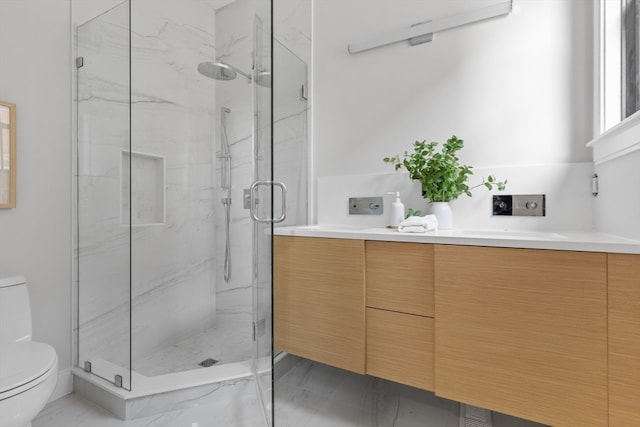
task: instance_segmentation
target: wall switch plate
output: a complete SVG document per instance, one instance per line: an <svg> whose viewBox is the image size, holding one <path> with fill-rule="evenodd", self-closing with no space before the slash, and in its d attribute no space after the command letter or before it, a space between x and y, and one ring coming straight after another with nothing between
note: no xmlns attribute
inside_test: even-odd
<svg viewBox="0 0 640 427"><path fill-rule="evenodd" d="M349 198L349 215L382 215L383 211L383 197L365 197L363 198Z"/></svg>
<svg viewBox="0 0 640 427"><path fill-rule="evenodd" d="M494 195L492 205L493 209L492 210L494 216L546 216L546 200L545 195Z"/></svg>

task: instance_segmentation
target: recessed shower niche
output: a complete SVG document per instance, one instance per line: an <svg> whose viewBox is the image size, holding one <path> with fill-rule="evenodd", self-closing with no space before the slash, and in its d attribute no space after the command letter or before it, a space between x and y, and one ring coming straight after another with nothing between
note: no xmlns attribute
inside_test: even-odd
<svg viewBox="0 0 640 427"><path fill-rule="evenodd" d="M156 225L165 223L165 158L161 156L127 151L122 150L121 163L121 225Z"/></svg>

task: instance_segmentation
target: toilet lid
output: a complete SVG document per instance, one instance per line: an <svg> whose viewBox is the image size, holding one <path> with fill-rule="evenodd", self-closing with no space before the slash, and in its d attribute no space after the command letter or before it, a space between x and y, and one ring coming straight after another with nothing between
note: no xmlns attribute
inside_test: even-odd
<svg viewBox="0 0 640 427"><path fill-rule="evenodd" d="M1 354L0 359L0 394L4 393L17 388L34 381L41 377L54 367L57 362L57 358L55 350L50 345L36 342L19 342L5 346L0 349Z"/></svg>

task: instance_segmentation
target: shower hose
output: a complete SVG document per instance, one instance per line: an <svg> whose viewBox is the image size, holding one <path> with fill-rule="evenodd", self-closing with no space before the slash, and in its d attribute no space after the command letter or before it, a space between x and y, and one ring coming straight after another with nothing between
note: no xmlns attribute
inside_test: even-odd
<svg viewBox="0 0 640 427"><path fill-rule="evenodd" d="M226 238L225 249L224 272L224 278L225 282L229 283L231 276L231 259L230 228L230 215L231 197L226 197L222 199L225 210L225 234Z"/></svg>

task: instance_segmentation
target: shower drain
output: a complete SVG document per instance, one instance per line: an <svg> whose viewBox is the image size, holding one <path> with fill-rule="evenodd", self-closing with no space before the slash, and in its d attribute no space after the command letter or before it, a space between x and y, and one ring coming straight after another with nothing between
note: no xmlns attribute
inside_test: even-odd
<svg viewBox="0 0 640 427"><path fill-rule="evenodd" d="M210 367L219 362L219 360L217 360L210 358L208 358L202 361L203 362L198 363L199 366L206 367Z"/></svg>

